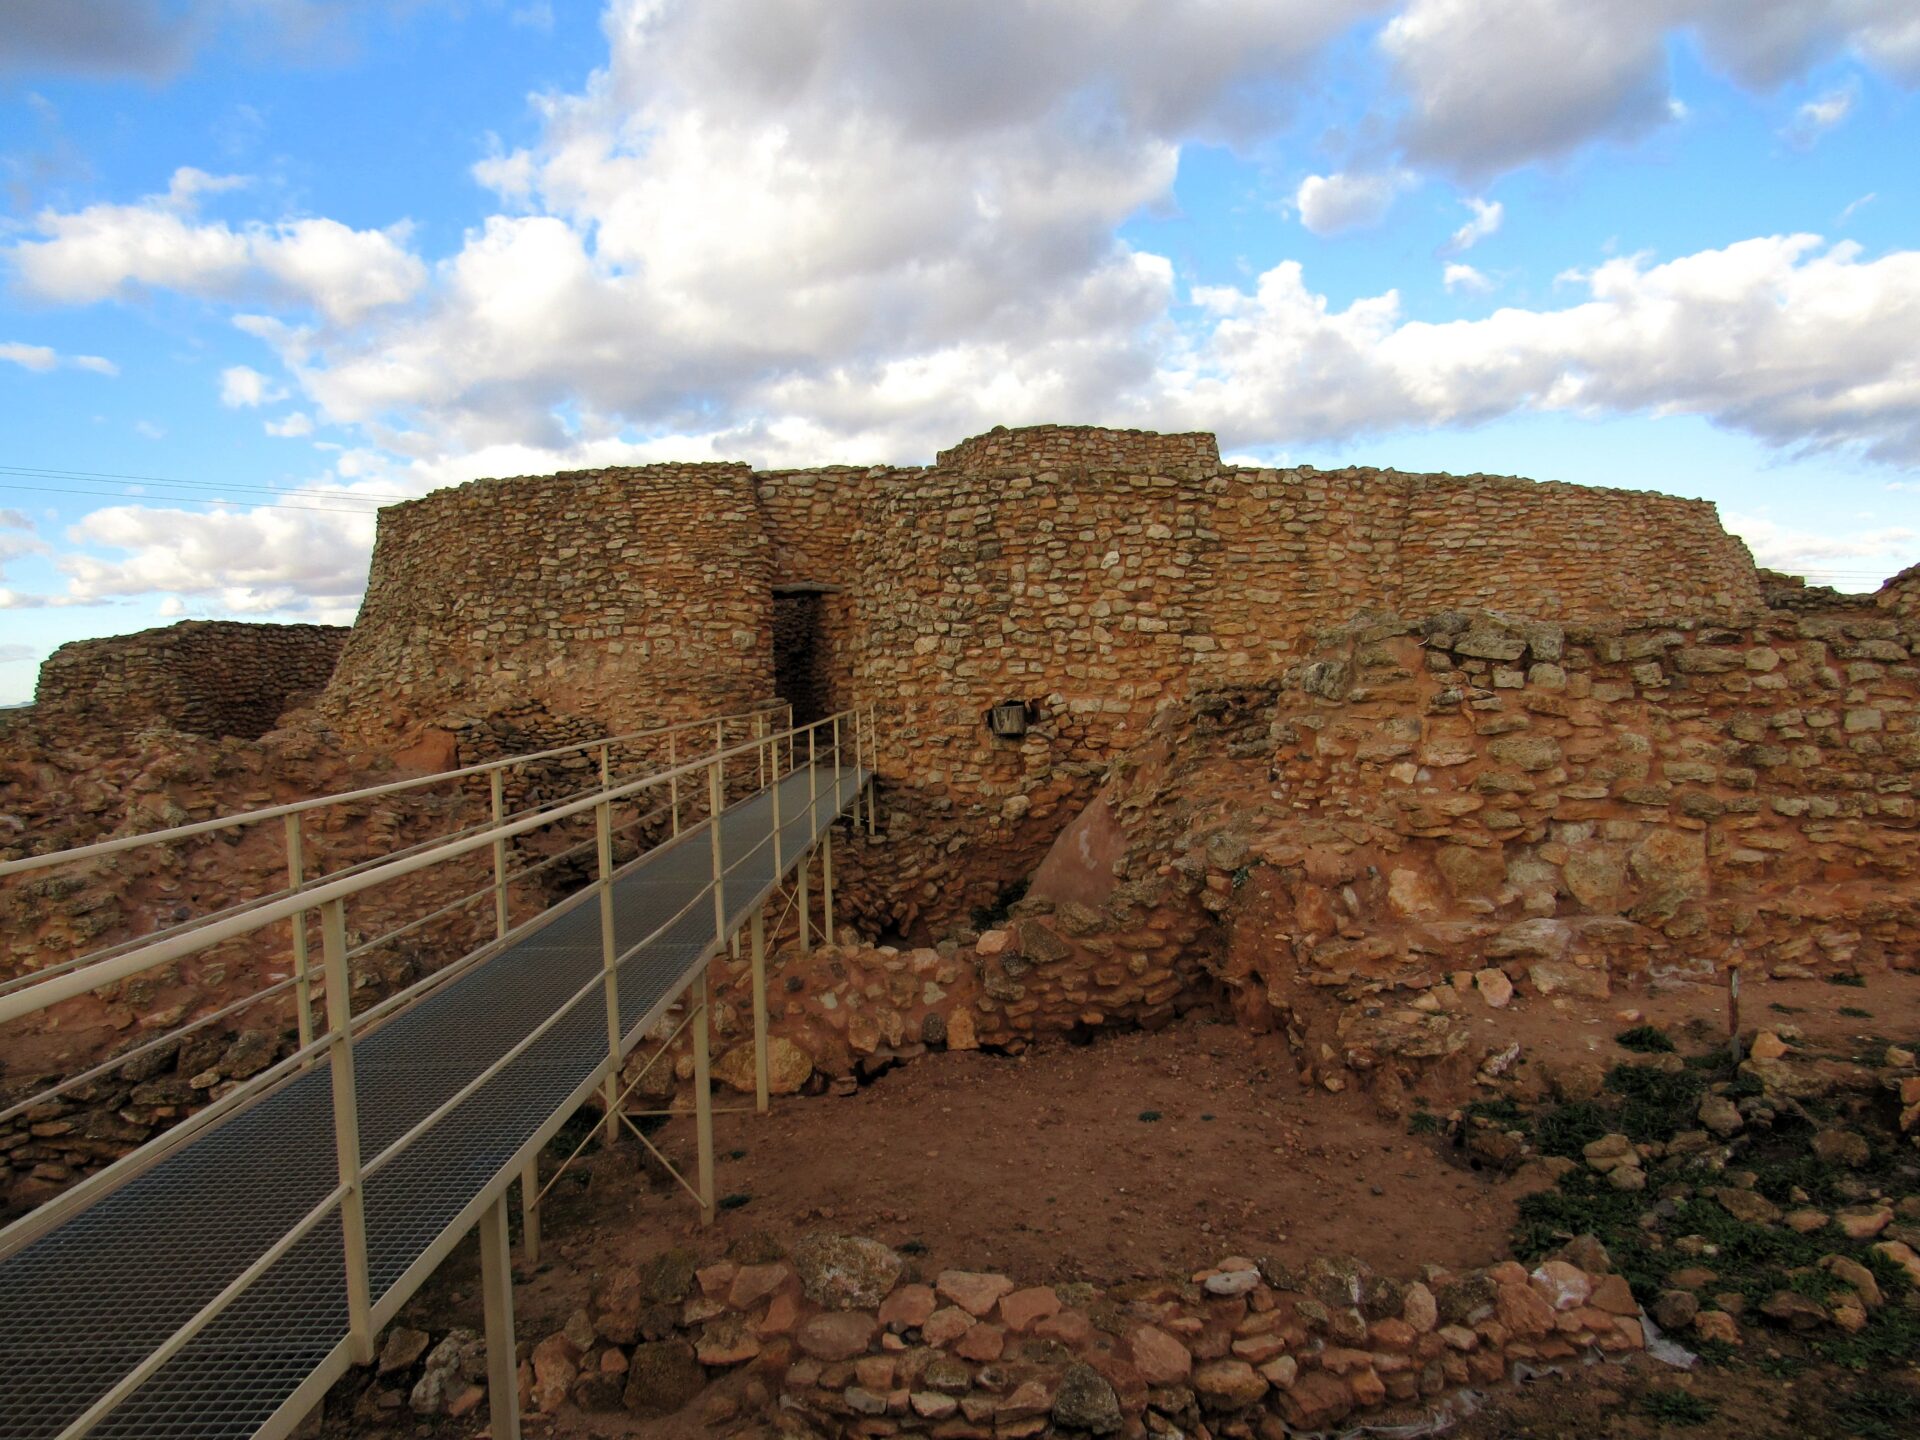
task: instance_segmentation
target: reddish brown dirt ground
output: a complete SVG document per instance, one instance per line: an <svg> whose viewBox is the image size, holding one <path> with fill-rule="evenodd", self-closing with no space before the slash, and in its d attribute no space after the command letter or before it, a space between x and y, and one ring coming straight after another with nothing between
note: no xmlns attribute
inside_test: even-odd
<svg viewBox="0 0 1920 1440"><path fill-rule="evenodd" d="M1520 1186L1464 1169L1444 1140L1408 1136L1405 1123L1380 1117L1367 1094L1302 1089L1281 1041L1193 1016L1161 1032L1038 1046L1022 1057L940 1052L889 1073L850 1097L779 1098L770 1117L731 1113L716 1118L718 1193L748 1198L703 1230L690 1198L629 1138L609 1154L593 1142L547 1197L544 1262L515 1289L522 1340L556 1331L608 1270L679 1243L716 1258L739 1236L766 1230L784 1243L815 1227L858 1232L906 1249L923 1275L951 1267L1001 1270L1025 1284L1086 1279L1105 1283L1192 1269L1231 1253L1272 1254L1294 1264L1320 1253L1353 1252L1388 1273L1411 1274L1420 1264L1481 1265L1504 1257ZM1818 1376L1772 1382L1750 1369L1686 1375L1638 1357L1627 1365L1586 1366L1497 1393L1446 1433L1472 1440L1582 1435L1627 1440L1682 1434L1702 1440L1822 1435ZM1670 1030L1687 1050L1725 1032L1725 990L1691 985L1650 989L1622 987L1606 1000L1518 999L1502 1012L1469 1005L1477 1038L1520 1038L1531 1067L1587 1056L1605 1067L1630 1057L1612 1042L1629 1009ZM1742 1028L1797 1024L1815 1046L1843 1051L1870 1036L1920 1036L1920 976L1873 975L1866 990L1807 981L1749 983ZM407 1308L402 1322L434 1331L481 1323L476 1253L464 1246ZM553 1422L530 1419L531 1433L565 1437L707 1435L706 1405L741 1388L738 1374L669 1422L567 1413ZM1706 1425L1665 1429L1641 1405L1647 1390L1681 1387L1712 1397L1720 1411ZM676 1117L651 1138L677 1163L692 1168L692 1123ZM472 1435L478 1417L420 1433Z"/></svg>
<svg viewBox="0 0 1920 1440"><path fill-rule="evenodd" d="M1196 1267L1230 1253L1259 1252L1299 1263L1316 1254L1353 1253L1388 1271L1430 1260L1465 1266L1499 1259L1513 1214L1510 1197L1376 1114L1368 1097L1304 1092L1276 1040L1192 1018L1164 1031L1037 1047L1021 1057L941 1052L889 1073L848 1098L782 1099L770 1117L728 1113L715 1121L719 1193L746 1199L703 1232L686 1196L650 1164L642 1176L631 1154L591 1157L586 1186L555 1206L547 1223L559 1244L586 1230L602 1263L648 1255L678 1237L715 1254L745 1232L765 1229L784 1241L821 1225L868 1235L895 1246L919 1244L921 1266L1003 1270L1030 1283L1085 1279L1105 1284ZM691 1164L692 1122L675 1118L652 1138L676 1164Z"/></svg>

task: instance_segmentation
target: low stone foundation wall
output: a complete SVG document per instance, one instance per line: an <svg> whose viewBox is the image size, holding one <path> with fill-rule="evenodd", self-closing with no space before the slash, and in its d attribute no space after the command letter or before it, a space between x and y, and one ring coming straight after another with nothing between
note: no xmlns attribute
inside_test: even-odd
<svg viewBox="0 0 1920 1440"><path fill-rule="evenodd" d="M1264 1433L1276 1421L1314 1431L1387 1404L1418 1404L1463 1386L1501 1383L1515 1365L1637 1351L1646 1343L1638 1304L1597 1245L1578 1243L1530 1271L1513 1261L1458 1275L1431 1265L1411 1282L1380 1276L1352 1257L1327 1257L1296 1273L1252 1257L1230 1256L1182 1281L1149 1281L1103 1290L1089 1284L1023 1285L1008 1275L952 1270L922 1276L911 1259L864 1237L816 1232L784 1254L767 1243L704 1266L692 1251L673 1250L609 1276L562 1330L535 1343L520 1367L521 1406L547 1416L567 1407L659 1418L685 1409L713 1379L745 1367L747 1404L795 1413L830 1435L932 1434L946 1440L1003 1440L1058 1429L1095 1434ZM463 1413L479 1404L478 1337L455 1330L418 1367L396 1365L416 1414ZM388 1339L389 1358L421 1356L431 1337L401 1330Z"/></svg>

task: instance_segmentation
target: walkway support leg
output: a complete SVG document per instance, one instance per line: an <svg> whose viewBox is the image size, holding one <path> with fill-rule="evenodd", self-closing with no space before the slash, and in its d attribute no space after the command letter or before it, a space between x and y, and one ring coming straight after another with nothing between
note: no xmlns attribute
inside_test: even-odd
<svg viewBox="0 0 1920 1440"><path fill-rule="evenodd" d="M751 946L753 1022L754 1026L756 1102L758 1113L768 1113L770 1103L769 1048L767 1013L765 953L765 908L764 904L753 911L750 924Z"/></svg>
<svg viewBox="0 0 1920 1440"><path fill-rule="evenodd" d="M523 1227L523 1258L529 1268L539 1265L541 1244L540 1225L540 1191L538 1158L537 1153L528 1159L522 1171L521 1184Z"/></svg>
<svg viewBox="0 0 1920 1440"><path fill-rule="evenodd" d="M715 1217L714 1155L709 1040L708 980L704 972L696 983L699 1014L692 1028L698 1159L698 1191L700 1199L702 1225L710 1225Z"/></svg>
<svg viewBox="0 0 1920 1440"><path fill-rule="evenodd" d="M621 1038L612 878L611 804L603 800L595 809L598 869L599 913L602 944L603 985L609 1052L609 1072L604 1083L605 1125L604 1143L610 1147L619 1135L619 1117Z"/></svg>
<svg viewBox="0 0 1920 1440"><path fill-rule="evenodd" d="M334 1122L339 1179L345 1190L340 1206L351 1353L357 1364L370 1364L374 1357L370 1290L351 1022L351 996L346 951L345 900L335 899L322 906L322 932Z"/></svg>
<svg viewBox="0 0 1920 1440"><path fill-rule="evenodd" d="M831 822L823 834L821 843L823 908L822 917L822 937L824 945L831 946L834 942L832 843L833 826Z"/></svg>
<svg viewBox="0 0 1920 1440"><path fill-rule="evenodd" d="M504 1191L482 1214L476 1229L481 1250L491 1440L520 1440L519 1382L513 1309L512 1280Z"/></svg>

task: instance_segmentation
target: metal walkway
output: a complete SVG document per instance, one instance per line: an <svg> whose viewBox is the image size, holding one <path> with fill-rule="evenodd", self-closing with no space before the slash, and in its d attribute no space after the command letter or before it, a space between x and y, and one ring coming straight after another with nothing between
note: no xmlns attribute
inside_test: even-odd
<svg viewBox="0 0 1920 1440"><path fill-rule="evenodd" d="M52 1440L258 1261L339 1184L329 1070L316 1063L0 1263L0 1435L9 1440ZM593 987L554 1025L365 1182L364 1203L374 1324L382 1325L504 1188L513 1166L554 1133L605 1072L608 1058L607 1010ZM217 1317L90 1432L133 1440L233 1440L292 1427L343 1368L350 1323L341 1227L336 1221L313 1226ZM513 1049L602 971L601 909L590 886L525 935L353 1044L362 1158L378 1155ZM712 881L710 825L704 823L635 861L612 885L617 951L623 952L665 924L667 929L618 966L619 1019L627 1047L637 1041L718 949L712 903L688 905ZM726 809L720 822L729 933L762 904L776 884L773 786ZM868 770L823 764L810 771L819 786L810 821L806 766L780 780L780 852L789 871L870 779Z"/></svg>

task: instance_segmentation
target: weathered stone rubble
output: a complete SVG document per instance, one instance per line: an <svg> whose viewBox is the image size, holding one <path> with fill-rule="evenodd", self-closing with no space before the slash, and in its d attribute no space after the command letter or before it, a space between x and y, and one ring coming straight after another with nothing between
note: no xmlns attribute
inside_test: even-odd
<svg viewBox="0 0 1920 1440"><path fill-rule="evenodd" d="M1352 1257L1328 1257L1293 1273L1258 1257L1230 1256L1186 1279L1140 1282L1104 1290L1085 1283L1024 1287L1012 1276L949 1270L921 1277L907 1259L863 1237L820 1234L805 1237L788 1256L759 1236L710 1265L679 1249L609 1276L556 1334L521 1344L520 1399L525 1410L550 1415L568 1408L662 1418L692 1405L711 1382L739 1369L750 1376L740 1397L711 1400L709 1420L772 1405L830 1435L924 1433L956 1439L1036 1435L1051 1428L1092 1434L1163 1435L1270 1420L1317 1430L1388 1404L1419 1404L1460 1386L1498 1383L1517 1361L1538 1364L1639 1350L1645 1343L1638 1304L1591 1238L1529 1270L1513 1262L1458 1274L1430 1266L1412 1282L1386 1278ZM417 1415L467 1412L485 1368L470 1332L453 1331L416 1366L430 1339L419 1331L394 1331L361 1406L375 1413L405 1401Z"/></svg>

